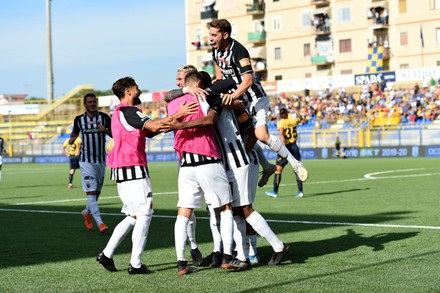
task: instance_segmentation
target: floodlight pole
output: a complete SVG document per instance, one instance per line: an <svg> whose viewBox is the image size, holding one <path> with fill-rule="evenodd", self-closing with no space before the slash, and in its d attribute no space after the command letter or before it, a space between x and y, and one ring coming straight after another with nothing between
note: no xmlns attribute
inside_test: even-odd
<svg viewBox="0 0 440 293"><path fill-rule="evenodd" d="M53 81L53 75L52 56L52 52L51 31L51 13L50 4L51 0L46 0L46 22L47 44L47 102L49 106L53 101L54 100L53 89L54 82Z"/></svg>

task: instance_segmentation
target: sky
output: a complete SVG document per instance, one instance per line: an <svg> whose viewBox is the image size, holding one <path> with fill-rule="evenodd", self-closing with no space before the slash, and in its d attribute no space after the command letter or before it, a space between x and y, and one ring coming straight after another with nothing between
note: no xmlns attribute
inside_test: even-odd
<svg viewBox="0 0 440 293"><path fill-rule="evenodd" d="M83 84L92 84L95 90L110 90L114 81L125 76L133 77L141 89L151 91L169 90L175 87L175 75L177 68L186 63L185 28L185 0L154 1L150 0L51 0L52 37L52 52L54 83L54 98L59 98L77 86ZM3 14L0 18L0 94L27 94L31 97L47 98L46 67L47 59L46 0L0 0L0 10Z"/></svg>

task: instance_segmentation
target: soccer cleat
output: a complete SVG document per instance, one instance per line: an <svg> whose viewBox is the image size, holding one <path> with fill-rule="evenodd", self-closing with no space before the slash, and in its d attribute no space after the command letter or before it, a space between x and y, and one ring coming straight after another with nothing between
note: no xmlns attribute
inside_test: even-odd
<svg viewBox="0 0 440 293"><path fill-rule="evenodd" d="M154 272L152 271L150 271L145 264L142 264L139 268L135 268L130 264L129 263L128 272L128 273L132 275L135 274L150 274Z"/></svg>
<svg viewBox="0 0 440 293"><path fill-rule="evenodd" d="M68 187L68 189L73 189L75 187L71 184L69 184Z"/></svg>
<svg viewBox="0 0 440 293"><path fill-rule="evenodd" d="M178 271L178 275L187 275L196 272L197 270L196 268L189 266L187 261L178 261L177 263Z"/></svg>
<svg viewBox="0 0 440 293"><path fill-rule="evenodd" d="M268 170L264 170L261 172L262 174L261 178L258 183L258 187L262 187L266 185L268 181L268 180L275 172L277 168L276 167L276 166L271 164Z"/></svg>
<svg viewBox="0 0 440 293"><path fill-rule="evenodd" d="M117 270L115 267L113 259L106 257L102 252L97 256L96 260L107 270L111 272L116 272Z"/></svg>
<svg viewBox="0 0 440 293"><path fill-rule="evenodd" d="M86 229L91 230L92 230L93 226L93 222L92 221L91 216L90 214L86 214L84 210L82 213L82 214L84 218Z"/></svg>
<svg viewBox="0 0 440 293"><path fill-rule="evenodd" d="M220 267L220 268L225 269L231 269L232 267L232 265L230 264L233 259L232 255L224 254L223 255L222 261Z"/></svg>
<svg viewBox="0 0 440 293"><path fill-rule="evenodd" d="M278 196L276 192L272 191L268 191L267 193L266 191L266 195L274 198L278 198L276 197Z"/></svg>
<svg viewBox="0 0 440 293"><path fill-rule="evenodd" d="M195 266L201 266L203 262L202 254L201 253L198 248L194 248L196 249L191 249L190 251L194 267Z"/></svg>
<svg viewBox="0 0 440 293"><path fill-rule="evenodd" d="M294 198L303 198L304 195L303 192L299 191L295 196Z"/></svg>
<svg viewBox="0 0 440 293"><path fill-rule="evenodd" d="M242 271L250 269L250 263L249 263L246 261L242 261L238 259L232 259L228 264L228 266L224 268L232 271Z"/></svg>
<svg viewBox="0 0 440 293"><path fill-rule="evenodd" d="M268 263L268 265L279 265L282 261L285 256L290 253L290 246L284 243L283 244L283 250L279 252L275 252L272 256Z"/></svg>
<svg viewBox="0 0 440 293"><path fill-rule="evenodd" d="M108 226L107 226L103 223L102 222L99 226L100 233L105 234L106 234L106 233L108 230Z"/></svg>
<svg viewBox="0 0 440 293"><path fill-rule="evenodd" d="M308 178L308 172L301 162L297 162L293 167L294 172L297 174L299 179L303 182L305 182Z"/></svg>
<svg viewBox="0 0 440 293"><path fill-rule="evenodd" d="M214 268L216 268L221 267L222 263L223 254L221 252L215 251L217 252L213 252L212 256L212 260L210 266Z"/></svg>
<svg viewBox="0 0 440 293"><path fill-rule="evenodd" d="M259 262L260 258L258 254L254 255L250 255L249 254L248 259L251 264L259 264Z"/></svg>

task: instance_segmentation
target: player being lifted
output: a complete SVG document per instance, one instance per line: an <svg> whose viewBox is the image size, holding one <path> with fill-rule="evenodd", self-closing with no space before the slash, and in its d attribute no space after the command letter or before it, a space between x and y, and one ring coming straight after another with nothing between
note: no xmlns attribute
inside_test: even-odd
<svg viewBox="0 0 440 293"><path fill-rule="evenodd" d="M255 130L255 137L282 157L287 159L294 171L299 177L302 182L306 181L308 177L308 173L303 164L293 157L278 137L270 134L267 127L267 115L269 104L267 96L258 80L254 76L250 60L250 56L246 48L241 44L231 37L231 24L225 19L216 19L210 22L209 36L209 40L212 47L212 56L216 69L216 79L232 78L237 84L237 89L230 94L223 97L227 105L233 100L242 96L244 102L247 110L252 117ZM262 162L265 160L262 150L256 143L258 156Z"/></svg>

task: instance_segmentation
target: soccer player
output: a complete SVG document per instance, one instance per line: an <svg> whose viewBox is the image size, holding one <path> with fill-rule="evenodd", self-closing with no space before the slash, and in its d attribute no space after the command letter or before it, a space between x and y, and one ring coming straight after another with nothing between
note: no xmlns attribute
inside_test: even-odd
<svg viewBox="0 0 440 293"><path fill-rule="evenodd" d="M279 131L280 140L284 143L286 147L292 155L296 160L301 161L301 156L299 148L297 144L297 125L301 122L302 118L300 113L296 108L292 108L296 115L296 118L292 118L289 114L286 108L281 108L279 114L281 119L277 123L277 128ZM280 186L282 172L284 168L288 163L287 159L282 157L283 156L278 155L276 165L277 163L277 171L275 172L273 184L273 191L266 192L266 195L276 198L278 196L279 184ZM303 182L299 178L297 174L295 174L297 183L298 191L294 198L301 198L304 196L303 189Z"/></svg>
<svg viewBox="0 0 440 293"><path fill-rule="evenodd" d="M336 137L335 145L335 149L336 157L339 158L341 153L340 150L341 152L341 143L339 139L339 137Z"/></svg>
<svg viewBox="0 0 440 293"><path fill-rule="evenodd" d="M175 149L181 163L179 172L178 187L179 194L178 209L178 214L175 225L175 241L177 258L178 274L182 275L194 272L194 268L188 266L185 255L185 245L187 234L187 224L194 208L201 207L203 198L212 208L220 210L220 231L223 247L223 262L226 263L232 260L233 219L231 201L232 200L227 178L215 140L213 127L208 125L203 127L175 131ZM197 113L184 117L182 121L186 122L207 116L216 116L217 112L213 109L208 109L207 105L202 105L203 101L198 100L199 108ZM169 115L173 114L181 103L197 101L193 95L185 95L169 102L167 106ZM189 72L185 78L185 86L196 86L201 79L200 72Z"/></svg>
<svg viewBox="0 0 440 293"><path fill-rule="evenodd" d="M73 185L73 179L76 169L79 169L79 154L80 150L81 140L78 136L73 143L74 144L69 144L70 138L66 139L63 144L61 149L63 153L68 157L69 157L69 163L70 167L69 172L69 182L68 187L69 189L74 188Z"/></svg>
<svg viewBox="0 0 440 293"><path fill-rule="evenodd" d="M179 88L170 91L168 91L164 99L167 103L168 102L189 92L192 96L204 98L207 92L199 87L189 86L185 87L185 77L187 73L192 72L197 72L197 68L192 65L185 65L180 67L177 71L176 78L176 84ZM190 253L193 261L193 265L198 266L202 265L203 259L202 253L200 251L196 242L196 218L194 212L193 212L190 217L187 230L188 234L188 240L190 247Z"/></svg>
<svg viewBox="0 0 440 293"><path fill-rule="evenodd" d="M109 227L102 222L98 204L98 199L101 193L104 180L106 164L105 166L106 154L105 147L106 139L106 135L111 136L111 118L106 114L97 110L97 99L94 94L89 93L84 96L83 102L86 112L75 117L70 139L68 144L73 144L76 138L80 136L82 143L80 149L79 163L82 176L82 187L87 197L87 203L85 208L82 212L85 221L85 225L88 230L93 229L93 223L90 216L92 215L101 233L106 233Z"/></svg>
<svg viewBox="0 0 440 293"><path fill-rule="evenodd" d="M1 136L0 138L0 181L1 183L2 175L2 170L1 172L2 166L3 154L6 153L4 142L4 140Z"/></svg>
<svg viewBox="0 0 440 293"><path fill-rule="evenodd" d="M120 101L113 113L112 124L114 147L108 156L107 163L111 168L111 179L116 180L119 197L123 203L121 212L127 215L115 228L112 235L103 251L98 255L97 260L108 271L117 271L114 264L113 255L116 249L128 233L132 230L132 249L130 262L128 268L128 274L150 274L151 272L141 259L146 243L153 212L153 194L148 171L145 149L146 137L152 137L160 132L160 125L161 120L170 121L171 117L161 119L151 120L140 109L141 102L139 98L141 93L134 79L130 77L118 79L112 86L113 93L118 97Z"/></svg>
<svg viewBox="0 0 440 293"><path fill-rule="evenodd" d="M216 69L216 79L229 78L233 79L237 85L237 89L232 93L224 97L225 103L229 103L235 99L242 98L245 104L247 109L253 120L256 138L282 157L287 159L296 174L298 174L302 182L308 179L308 172L302 164L292 156L280 140L275 136L270 134L267 127L267 115L269 104L267 96L258 80L254 76L248 51L244 46L231 37L231 24L225 19L215 19L210 22L209 39L213 49L213 59ZM261 162L264 162L264 153L257 148L257 152ZM268 178L266 177L266 183Z"/></svg>
<svg viewBox="0 0 440 293"><path fill-rule="evenodd" d="M250 119L247 120L242 117L236 118L236 113L232 110L221 107L221 99L215 97L227 87L228 80L220 80L210 88L211 85L204 78L204 83L209 85L207 89L209 93L207 100L210 106L214 108L217 115L210 115L182 123L182 128L201 127L208 125L215 125L218 136L221 142L219 146L221 150L223 162L232 191L233 199L232 204L234 212L234 239L236 246L237 254L236 259L225 261L221 264L221 268L235 270L246 270L251 268L246 259L249 253L246 243L246 223L248 223L252 228L269 242L275 250L274 254L269 262L269 265L276 265L280 264L282 260L290 251L290 247L279 240L270 228L264 218L257 212L253 210L252 205L255 198L259 166L258 158L253 150L249 156L246 150L252 150L254 141L249 140L245 143L240 133L246 133L252 126Z"/></svg>

